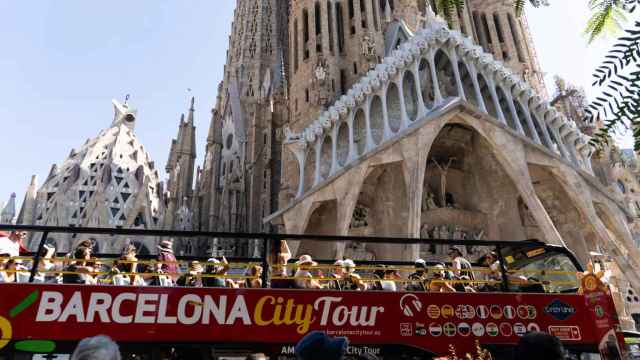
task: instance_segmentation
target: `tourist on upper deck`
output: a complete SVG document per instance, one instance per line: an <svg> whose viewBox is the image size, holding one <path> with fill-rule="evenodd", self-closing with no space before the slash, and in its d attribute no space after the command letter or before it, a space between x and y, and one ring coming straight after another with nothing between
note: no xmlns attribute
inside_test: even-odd
<svg viewBox="0 0 640 360"><path fill-rule="evenodd" d="M63 279L63 283L68 284L94 284L95 282L91 274L94 269L86 264L90 259L90 249L82 246L76 249L73 255L74 261L64 269Z"/></svg>
<svg viewBox="0 0 640 360"><path fill-rule="evenodd" d="M115 265L121 273L128 273L129 283L134 284L136 283L137 261L137 250L135 246L129 243L123 250L120 259L115 264Z"/></svg>
<svg viewBox="0 0 640 360"><path fill-rule="evenodd" d="M464 258L463 251L463 246L458 245L450 247L448 254L452 261L453 274L457 277L466 276L473 280L475 279L470 261Z"/></svg>
<svg viewBox="0 0 640 360"><path fill-rule="evenodd" d="M202 280L204 287L224 287L226 286L224 277L219 276L223 270L223 265L218 259L214 258L207 259L207 265L206 265Z"/></svg>
<svg viewBox="0 0 640 360"><path fill-rule="evenodd" d="M450 283L446 278L445 266L441 264L436 264L432 269L428 289L429 292L456 292L456 290Z"/></svg>
<svg viewBox="0 0 640 360"><path fill-rule="evenodd" d="M9 283L16 282L16 273L18 262L21 261L14 258L12 258L8 253L0 254L0 283Z"/></svg>
<svg viewBox="0 0 640 360"><path fill-rule="evenodd" d="M421 259L417 259L414 264L415 271L408 276L408 278L410 281L406 286L406 291L426 291L427 289L426 283L428 282L427 273L427 266L425 260Z"/></svg>
<svg viewBox="0 0 640 360"><path fill-rule="evenodd" d="M301 256L296 263L298 269L294 275L295 281L295 287L302 289L319 289L323 287L317 280L313 279L312 268L318 265L312 258L310 255L306 254Z"/></svg>
<svg viewBox="0 0 640 360"><path fill-rule="evenodd" d="M287 240L280 240L280 249L277 255L276 262L276 266L273 267L272 278L270 285L271 288L291 288L295 287L294 281L288 278L289 274L287 267L288 262L291 258L291 252L286 241Z"/></svg>
<svg viewBox="0 0 640 360"><path fill-rule="evenodd" d="M203 286L201 273L202 274L204 270L199 262L200 261L191 261L189 265L188 271L180 276L176 282L177 286L196 287L201 287Z"/></svg>
<svg viewBox="0 0 640 360"><path fill-rule="evenodd" d="M380 282L381 290L386 291L397 291L398 287L396 281L401 278L396 269L388 268L384 270L383 278Z"/></svg>
<svg viewBox="0 0 640 360"><path fill-rule="evenodd" d="M245 278L244 285L245 288L262 288L262 280L261 278L263 270L261 266L253 264L255 265L250 266L245 273L245 276L248 276L248 278Z"/></svg>
<svg viewBox="0 0 640 360"><path fill-rule="evenodd" d="M38 272L34 278L34 282L45 283L51 280L56 277L54 270L55 264L51 260L55 254L55 248L49 245L45 244L40 253L40 258L38 266Z"/></svg>
<svg viewBox="0 0 640 360"><path fill-rule="evenodd" d="M173 252L173 240L162 240L158 246L159 253L157 259L159 263L157 266L157 271L162 272L168 276L174 283L178 276L179 277L177 260Z"/></svg>
<svg viewBox="0 0 640 360"><path fill-rule="evenodd" d="M26 233L21 231L13 231L8 234L4 232L0 232L0 254L8 254L12 257L16 257L20 256L21 251L23 253L28 251L24 247L23 242L26 237Z"/></svg>
<svg viewBox="0 0 640 360"><path fill-rule="evenodd" d="M356 266L353 260L349 259L343 260L344 268L344 273L342 283L342 290L358 290L362 291L367 290L367 284L363 281L359 274L355 273L355 268Z"/></svg>
<svg viewBox="0 0 640 360"><path fill-rule="evenodd" d="M338 260L333 263L334 266L330 275L331 279L327 285L328 288L334 290L342 290L342 283L344 275L344 260Z"/></svg>

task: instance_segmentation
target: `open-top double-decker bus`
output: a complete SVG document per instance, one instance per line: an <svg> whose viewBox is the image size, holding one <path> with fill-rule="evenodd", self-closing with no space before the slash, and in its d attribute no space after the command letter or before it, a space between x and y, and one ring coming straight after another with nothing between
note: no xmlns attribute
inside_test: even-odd
<svg viewBox="0 0 640 360"><path fill-rule="evenodd" d="M578 276L584 271L569 249L534 241L484 241L341 237L262 234L243 234L106 229L0 226L4 230L16 229L42 233L39 251L23 259L23 268L4 268L0 271L25 273L13 282L0 284L0 359L66 359L81 339L101 334L108 335L118 343L125 359L244 359L249 358L294 359L294 344L310 331L321 330L332 336L343 336L349 339L348 358L356 359L365 352L382 359L428 359L449 354L453 347L458 354L473 353L477 344L490 351L494 359L511 359L519 339L530 331L548 332L560 338L572 359L625 359L624 335L620 332L614 305L607 286L593 273ZM110 285L113 274L102 267L114 260L107 255L93 255L95 284L63 284L36 280L44 272L68 273L64 267L44 269L35 265L45 261L65 263L71 261L61 257L42 260L40 256L48 235L57 232L81 234L102 233L135 236L249 239L262 241L261 258L231 259L228 272L223 275L199 272L195 278L221 277L244 280L261 276L263 288L186 286ZM458 292L432 292L405 286L413 282L405 275L414 270L413 264L399 261L358 261L356 271L368 290L336 290L323 286L334 279L326 274L334 265L331 259L307 266L320 289L268 288L273 280L300 280L290 274L275 276L274 251L282 240L357 241L361 242L441 245L459 245L495 255L498 274L482 257L472 260L474 278L452 277L440 281L465 286ZM374 290L381 279L373 275L378 268L394 271L395 277L385 280L396 282L396 291ZM441 264L428 263L430 273L446 271L451 264L444 259ZM243 274L248 264L262 264L263 274ZM148 272L118 273L122 276L167 276L172 274ZM157 260L139 257L135 262L159 265ZM178 258L178 262L195 260ZM204 257L199 263L208 264Z"/></svg>

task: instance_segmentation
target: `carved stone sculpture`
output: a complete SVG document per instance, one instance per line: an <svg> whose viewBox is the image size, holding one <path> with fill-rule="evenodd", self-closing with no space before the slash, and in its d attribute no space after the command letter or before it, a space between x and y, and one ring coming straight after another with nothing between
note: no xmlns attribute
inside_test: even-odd
<svg viewBox="0 0 640 360"><path fill-rule="evenodd" d="M368 215L369 209L359 204L357 204L354 210L351 222L350 227L354 229L358 228L367 227L368 225Z"/></svg>
<svg viewBox="0 0 640 360"><path fill-rule="evenodd" d="M435 198L434 194L428 191L423 191L422 211L427 211L432 210L438 208L437 204L435 202Z"/></svg>

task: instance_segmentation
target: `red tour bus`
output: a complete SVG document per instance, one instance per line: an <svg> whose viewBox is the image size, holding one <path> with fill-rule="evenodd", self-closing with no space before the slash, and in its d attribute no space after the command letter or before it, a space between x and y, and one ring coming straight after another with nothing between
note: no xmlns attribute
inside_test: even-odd
<svg viewBox="0 0 640 360"><path fill-rule="evenodd" d="M101 334L110 336L119 344L125 359L241 359L249 358L294 359L294 344L310 331L321 330L332 336L343 336L349 339L349 360L367 352L381 359L428 359L451 354L452 347L460 357L476 351L476 344L492 353L492 359L511 359L519 338L531 331L543 331L557 336L564 343L569 359L624 359L624 342L608 287L590 272L578 279L577 275L582 269L571 252L564 248L533 241L509 242L405 239L415 243L456 244L491 247L501 260L502 281L497 288L485 292L351 291L254 288L229 288L50 284L40 283L0 283L0 359L67 359L79 340ZM284 239L281 235L259 235L180 233L180 236L231 236L242 239L264 237L268 255L269 241ZM28 227L32 231L91 233L114 230L42 228ZM537 278L522 284L513 284L514 275L534 271ZM120 230L131 235L177 236L174 232L148 232ZM398 240L357 238L363 242L392 242ZM306 237L286 235L287 239L299 240ZM352 240L356 238L331 237L331 240ZM268 271L264 271L264 285L268 283ZM269 255L261 260L267 269ZM474 262L474 271L482 268ZM361 279L369 281L364 271Z"/></svg>

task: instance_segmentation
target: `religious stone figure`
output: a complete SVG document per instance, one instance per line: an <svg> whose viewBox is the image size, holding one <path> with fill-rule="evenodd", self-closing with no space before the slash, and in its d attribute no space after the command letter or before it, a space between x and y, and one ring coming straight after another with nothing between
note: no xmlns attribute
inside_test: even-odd
<svg viewBox="0 0 640 360"><path fill-rule="evenodd" d="M323 106L327 105L329 101L329 95L330 91L329 86L329 82L327 81L329 74L329 67L325 59L320 56L314 70L313 76L313 81L317 89L317 104Z"/></svg>
<svg viewBox="0 0 640 360"><path fill-rule="evenodd" d="M430 239L430 235L429 232L430 232L428 224L424 223L426 224L423 224L420 230L420 237L424 239Z"/></svg>
<svg viewBox="0 0 640 360"><path fill-rule="evenodd" d="M473 240L482 240L482 239L484 235L484 230L479 231L481 232L476 233L472 233Z"/></svg>
<svg viewBox="0 0 640 360"><path fill-rule="evenodd" d="M450 233L450 232L447 226L446 225L442 225L441 227L440 225L438 232L439 232L439 236L438 237L443 240L445 239L449 239Z"/></svg>
<svg viewBox="0 0 640 360"><path fill-rule="evenodd" d="M447 173L451 165L455 158L449 158L448 163L444 166L440 165L436 160L432 160L435 165L437 166L440 171L440 203L445 207L447 203L446 198L446 190L447 178L446 180Z"/></svg>
<svg viewBox="0 0 640 360"><path fill-rule="evenodd" d="M365 207L359 204L357 204L354 210L350 226L352 229L366 227L368 226L368 209Z"/></svg>
<svg viewBox="0 0 640 360"><path fill-rule="evenodd" d="M434 194L428 191L423 191L422 211L427 211L432 210L438 208L438 207L435 202L435 198Z"/></svg>
<svg viewBox="0 0 640 360"><path fill-rule="evenodd" d="M453 233L453 237L451 237L455 240L462 240L463 234L462 228L459 226L455 226L454 232Z"/></svg>
<svg viewBox="0 0 640 360"><path fill-rule="evenodd" d="M368 61L368 65L369 69L373 69L376 65L378 61L377 62L376 46L375 41L372 35L368 34L363 36L362 41L362 53Z"/></svg>

